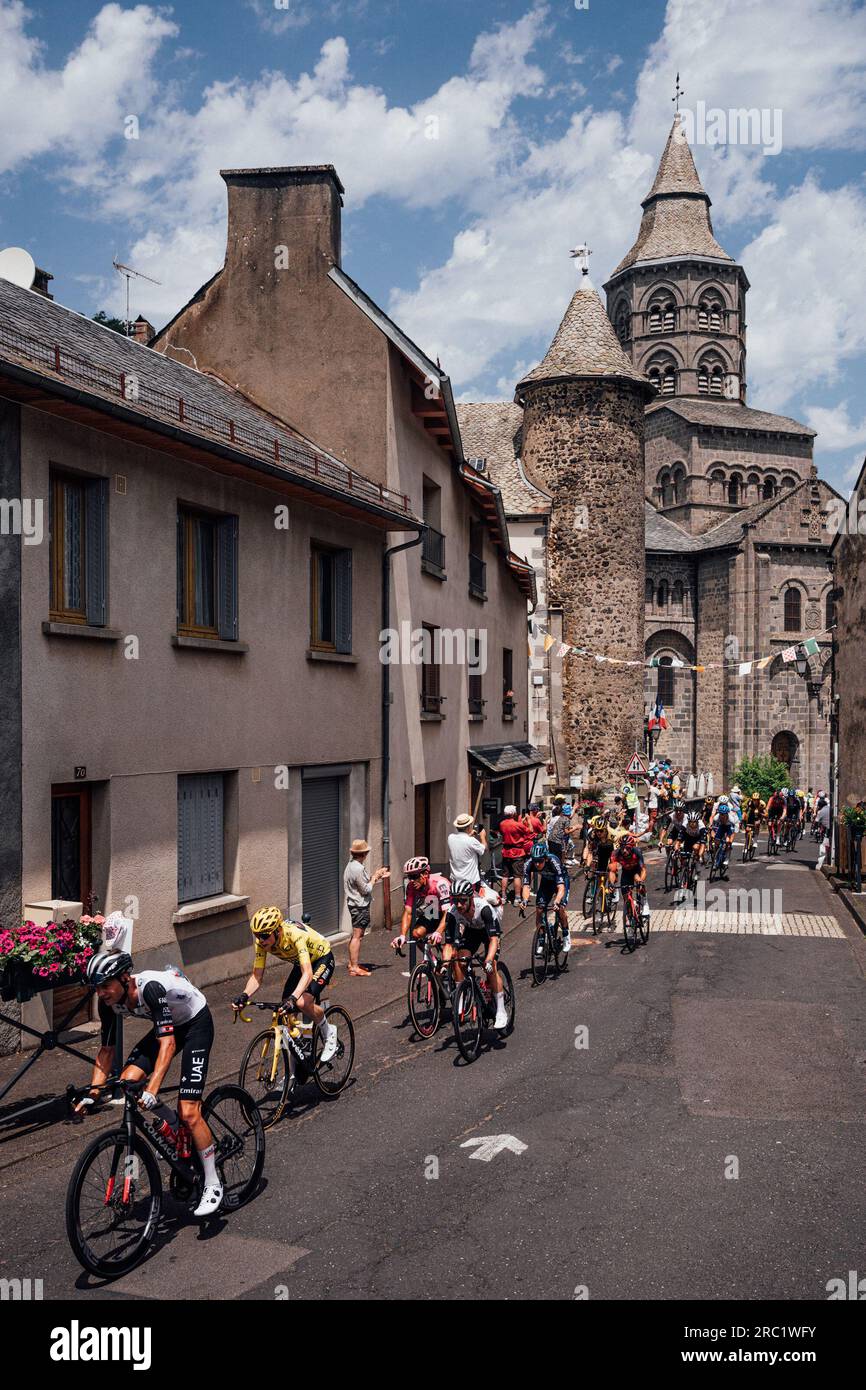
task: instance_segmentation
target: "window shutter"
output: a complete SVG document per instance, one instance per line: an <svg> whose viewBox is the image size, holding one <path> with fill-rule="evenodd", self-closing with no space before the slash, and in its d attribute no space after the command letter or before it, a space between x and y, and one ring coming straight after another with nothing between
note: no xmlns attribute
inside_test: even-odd
<svg viewBox="0 0 866 1390"><path fill-rule="evenodd" d="M223 893L223 774L197 774L178 777L178 902L183 903Z"/></svg>
<svg viewBox="0 0 866 1390"><path fill-rule="evenodd" d="M338 653L351 653L352 649L352 550L346 549L336 553L334 571L335 585L336 633L336 649Z"/></svg>
<svg viewBox="0 0 866 1390"><path fill-rule="evenodd" d="M107 558L107 478L97 478L88 483L85 495L85 562L86 570L85 589L87 622L94 626L104 626L106 622Z"/></svg>
<svg viewBox="0 0 866 1390"><path fill-rule="evenodd" d="M218 548L218 629L220 638L227 640L238 640L238 516L227 516L219 523L217 540Z"/></svg>
<svg viewBox="0 0 866 1390"><path fill-rule="evenodd" d="M177 626L180 627L184 620L185 559L185 548L184 544L185 526L183 517L179 511L176 518L177 553Z"/></svg>

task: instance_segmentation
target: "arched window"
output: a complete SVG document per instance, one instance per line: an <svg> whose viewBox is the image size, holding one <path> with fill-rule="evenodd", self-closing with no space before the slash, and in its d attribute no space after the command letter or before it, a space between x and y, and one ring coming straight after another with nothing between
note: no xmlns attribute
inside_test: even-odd
<svg viewBox="0 0 866 1390"><path fill-rule="evenodd" d="M728 503L738 505L741 503L742 480L740 474L733 474L728 484Z"/></svg>
<svg viewBox="0 0 866 1390"><path fill-rule="evenodd" d="M724 499L726 488L725 473L720 469L715 469L710 476L711 495L720 499Z"/></svg>
<svg viewBox="0 0 866 1390"><path fill-rule="evenodd" d="M624 344L628 342L631 336L630 319L631 317L627 303L621 302L616 311L615 318L615 329L620 342Z"/></svg>
<svg viewBox="0 0 866 1390"><path fill-rule="evenodd" d="M774 478L768 476L763 483L763 500L772 500L776 495L776 483Z"/></svg>
<svg viewBox="0 0 866 1390"><path fill-rule="evenodd" d="M648 324L648 331L652 334L673 331L675 327L676 315L674 301L666 296L654 300L649 307Z"/></svg>
<svg viewBox="0 0 866 1390"><path fill-rule="evenodd" d="M802 598L800 590L795 586L791 585L786 590L784 596L784 631L789 632L799 632L801 628L801 620Z"/></svg>
<svg viewBox="0 0 866 1390"><path fill-rule="evenodd" d="M676 368L673 359L669 357L657 357L648 365L647 374L650 382L661 395L671 395L675 393L676 385Z"/></svg>
<svg viewBox="0 0 866 1390"><path fill-rule="evenodd" d="M654 585L652 579L648 578L646 581L645 596L645 601L647 606L652 607L654 596Z"/></svg>
<svg viewBox="0 0 866 1390"><path fill-rule="evenodd" d="M668 469L664 469L658 474L657 484L659 501L660 507L666 507L670 505L671 497L671 476Z"/></svg>
<svg viewBox="0 0 866 1390"><path fill-rule="evenodd" d="M706 296L701 299L698 308L698 327L703 330L710 331L720 331L723 323L723 308L721 302L713 296Z"/></svg>
<svg viewBox="0 0 866 1390"><path fill-rule="evenodd" d="M796 484L796 479L788 476L785 476L781 482L781 487L782 491L792 489Z"/></svg>
<svg viewBox="0 0 866 1390"><path fill-rule="evenodd" d="M657 597L657 604L660 609L666 608L668 600L668 586L666 580L661 580L658 586Z"/></svg>
<svg viewBox="0 0 866 1390"><path fill-rule="evenodd" d="M760 496L760 477L755 473L748 475L747 483L749 500L757 500Z"/></svg>
<svg viewBox="0 0 866 1390"><path fill-rule="evenodd" d="M672 656L663 656L659 659L658 674L657 699L664 705L670 707L674 702L674 669L672 665Z"/></svg>
<svg viewBox="0 0 866 1390"><path fill-rule="evenodd" d="M725 364L716 356L709 355L702 358L698 365L698 389L700 395L724 396Z"/></svg>
<svg viewBox="0 0 866 1390"><path fill-rule="evenodd" d="M683 609L684 591L684 587L682 581L677 580L673 585L672 596L672 602L675 609L681 613Z"/></svg>
<svg viewBox="0 0 866 1390"><path fill-rule="evenodd" d="M835 623L835 606L832 587L827 593L825 599L825 628L829 629L833 627Z"/></svg>
<svg viewBox="0 0 866 1390"><path fill-rule="evenodd" d="M672 472L671 478L674 504L680 504L686 501L686 484L685 471L682 465L676 465Z"/></svg>

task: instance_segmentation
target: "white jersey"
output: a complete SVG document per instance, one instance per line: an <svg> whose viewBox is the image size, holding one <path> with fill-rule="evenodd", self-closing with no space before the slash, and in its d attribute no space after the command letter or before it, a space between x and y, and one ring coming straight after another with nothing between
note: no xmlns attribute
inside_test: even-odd
<svg viewBox="0 0 866 1390"><path fill-rule="evenodd" d="M488 906L490 906L501 925L503 901L501 894L489 884L482 882L476 897L476 902L480 899Z"/></svg>
<svg viewBox="0 0 866 1390"><path fill-rule="evenodd" d="M173 1023L178 1026L188 1023L207 1006L206 996L193 985L178 968L170 966L161 972L151 970L135 973L132 977L137 987L139 1003L135 1008L121 1007L114 1009L118 1013L156 1019L158 1013L167 1011Z"/></svg>

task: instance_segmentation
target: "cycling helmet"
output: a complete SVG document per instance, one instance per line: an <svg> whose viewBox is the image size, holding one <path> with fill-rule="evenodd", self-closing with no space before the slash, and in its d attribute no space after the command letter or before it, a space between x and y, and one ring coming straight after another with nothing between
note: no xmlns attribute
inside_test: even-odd
<svg viewBox="0 0 866 1390"><path fill-rule="evenodd" d="M600 815L596 815L590 822L591 827L595 832L600 832L606 829L608 825L606 818Z"/></svg>
<svg viewBox="0 0 866 1390"><path fill-rule="evenodd" d="M473 897L475 892L475 888L473 884L466 880L456 880L452 886L452 897L457 900L467 899Z"/></svg>
<svg viewBox="0 0 866 1390"><path fill-rule="evenodd" d="M691 831L695 832L699 829L700 820L698 816L694 813L690 813L687 819L687 826Z"/></svg>
<svg viewBox="0 0 866 1390"><path fill-rule="evenodd" d="M283 921L282 913L278 907L272 906L259 909L250 920L250 929L253 937L266 937L278 931L282 925Z"/></svg>
<svg viewBox="0 0 866 1390"><path fill-rule="evenodd" d="M686 809L684 799L678 798L673 801L673 812L682 812Z"/></svg>
<svg viewBox="0 0 866 1390"><path fill-rule="evenodd" d="M411 858L404 864L403 873L405 877L414 877L423 873L429 872L430 866L429 860L424 856Z"/></svg>
<svg viewBox="0 0 866 1390"><path fill-rule="evenodd" d="M539 861L545 859L549 853L548 845L546 840L538 840L532 847L530 856L533 861Z"/></svg>
<svg viewBox="0 0 866 1390"><path fill-rule="evenodd" d="M89 985L98 986L131 971L133 963L130 954L123 952L118 953L101 951L93 955L89 960L86 967L86 978Z"/></svg>
<svg viewBox="0 0 866 1390"><path fill-rule="evenodd" d="M718 813L722 815L729 814L729 805L727 801L720 801L718 807Z"/></svg>
<svg viewBox="0 0 866 1390"><path fill-rule="evenodd" d="M627 834L623 839L622 843L624 849L629 850L634 849L636 845L636 840L633 834Z"/></svg>
<svg viewBox="0 0 866 1390"><path fill-rule="evenodd" d="M756 803L761 800L760 794L758 791L754 791L751 796L752 802Z"/></svg>
<svg viewBox="0 0 866 1390"><path fill-rule="evenodd" d="M565 802L562 807L562 815L566 817L570 817L573 813L573 808L571 803Z"/></svg>

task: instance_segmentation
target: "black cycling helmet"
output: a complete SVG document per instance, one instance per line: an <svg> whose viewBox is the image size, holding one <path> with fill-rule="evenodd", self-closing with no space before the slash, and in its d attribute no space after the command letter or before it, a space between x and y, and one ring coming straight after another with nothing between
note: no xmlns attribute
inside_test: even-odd
<svg viewBox="0 0 866 1390"><path fill-rule="evenodd" d="M133 963L131 956L127 953L123 952L118 953L114 952L100 951L93 955L88 962L86 968L86 977L89 984L97 986L131 971Z"/></svg>

